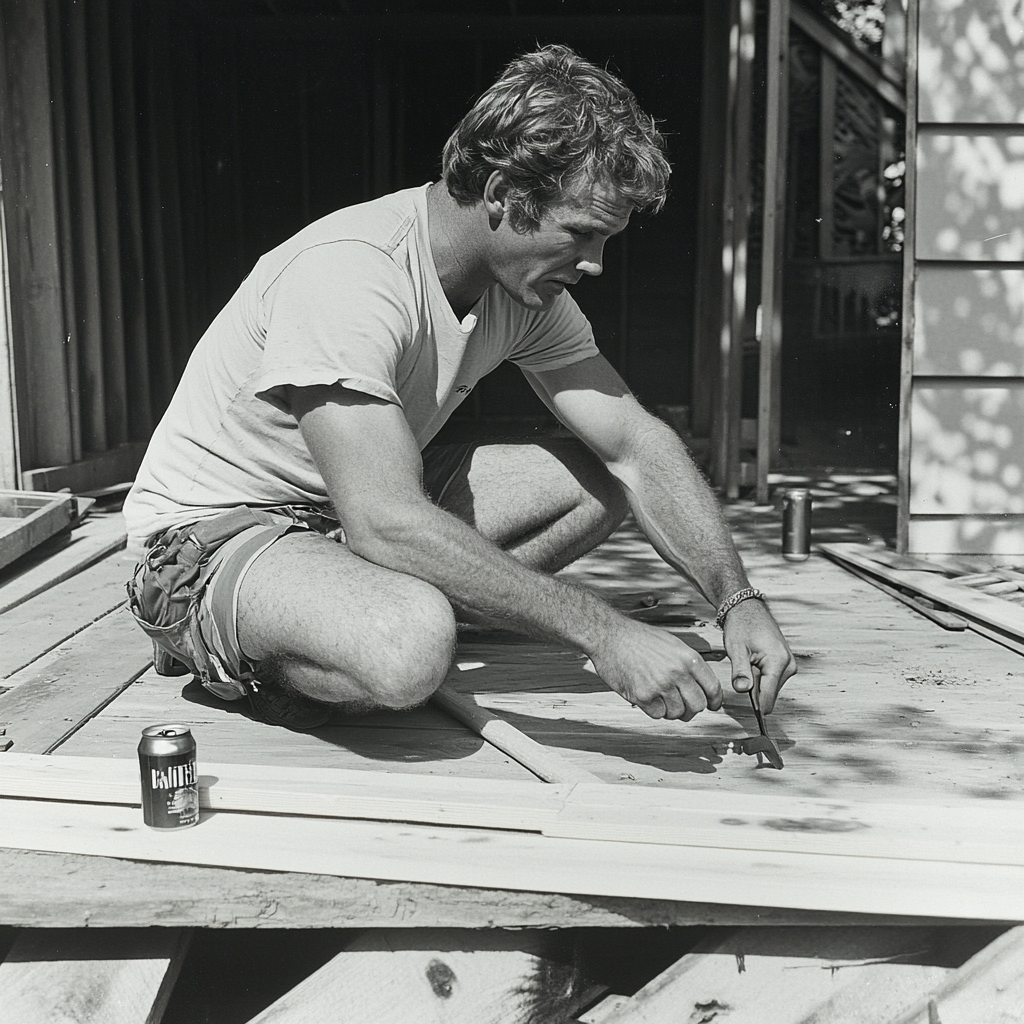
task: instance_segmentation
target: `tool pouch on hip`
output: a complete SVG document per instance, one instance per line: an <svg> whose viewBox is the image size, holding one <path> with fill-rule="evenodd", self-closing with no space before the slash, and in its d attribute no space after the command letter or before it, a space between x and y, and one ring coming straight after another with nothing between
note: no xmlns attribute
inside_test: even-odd
<svg viewBox="0 0 1024 1024"><path fill-rule="evenodd" d="M213 667L199 633L198 604L211 571L210 558L226 542L249 527L280 523L280 517L242 506L205 520L168 530L155 538L127 584L130 608L137 622L154 642L154 668L161 675L180 675L191 671L207 683L213 674Z"/></svg>

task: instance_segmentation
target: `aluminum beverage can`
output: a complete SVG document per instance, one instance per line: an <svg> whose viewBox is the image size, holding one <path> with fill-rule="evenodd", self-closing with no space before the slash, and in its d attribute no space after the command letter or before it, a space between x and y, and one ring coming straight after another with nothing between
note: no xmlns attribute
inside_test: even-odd
<svg viewBox="0 0 1024 1024"><path fill-rule="evenodd" d="M195 741L189 728L181 724L152 725L144 729L138 748L140 767L142 804L144 823L152 828L164 830L184 828L196 824L199 819L199 799Z"/></svg>
<svg viewBox="0 0 1024 1024"><path fill-rule="evenodd" d="M808 559L810 551L811 519L812 505L810 491L806 489L791 489L784 492L782 538L782 552L785 559L792 561L802 561Z"/></svg>

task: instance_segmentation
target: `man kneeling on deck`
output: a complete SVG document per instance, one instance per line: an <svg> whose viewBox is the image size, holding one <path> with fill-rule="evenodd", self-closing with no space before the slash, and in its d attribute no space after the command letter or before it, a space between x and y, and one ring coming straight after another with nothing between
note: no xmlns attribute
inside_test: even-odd
<svg viewBox="0 0 1024 1024"><path fill-rule="evenodd" d="M686 719L722 703L721 687L701 657L670 633L624 617L594 595L550 575L605 540L631 508L655 549L718 607L736 691L747 692L759 675L761 705L767 713L796 664L776 624L745 573L717 504L675 432L642 409L595 346L591 327L566 289L584 275L600 275L605 242L626 228L633 210L656 212L664 202L669 171L658 129L619 80L563 47L550 46L516 59L459 124L443 150L443 181L338 211L316 222L263 257L198 343L124 507L132 542L145 555L129 587L134 612L156 644L158 672L195 672L209 690L227 699L247 698L258 719L302 730L326 724L332 709L407 708L425 701L445 679L453 653L457 618L519 631L585 651L606 685L654 718ZM430 440L480 379L505 359L517 363L548 407L579 439L432 446Z"/></svg>

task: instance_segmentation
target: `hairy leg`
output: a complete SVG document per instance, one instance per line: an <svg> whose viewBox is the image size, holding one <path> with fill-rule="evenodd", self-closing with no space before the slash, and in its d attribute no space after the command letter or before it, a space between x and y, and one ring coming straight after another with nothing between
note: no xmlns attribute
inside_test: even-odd
<svg viewBox="0 0 1024 1024"><path fill-rule="evenodd" d="M546 439L531 443L501 443L481 445L472 452L449 483L440 504L529 567L555 573L605 540L621 523L629 508L622 489L587 446L573 439Z"/></svg>
<svg viewBox="0 0 1024 1024"><path fill-rule="evenodd" d="M427 583L364 561L343 545L312 533L293 533L282 538L260 555L246 573L238 595L237 624L240 647L255 667L257 680L282 684L314 699L356 710L378 707L407 708L424 702L445 678L453 653L455 637L454 613L442 594Z"/></svg>

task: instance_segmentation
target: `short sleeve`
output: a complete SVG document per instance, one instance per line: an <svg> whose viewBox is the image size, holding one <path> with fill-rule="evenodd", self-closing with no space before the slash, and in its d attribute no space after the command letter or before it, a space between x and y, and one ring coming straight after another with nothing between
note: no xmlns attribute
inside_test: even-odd
<svg viewBox="0 0 1024 1024"><path fill-rule="evenodd" d="M261 295L261 315L265 325L265 344L254 393L285 412L284 387L341 384L345 387L400 405L396 372L400 359L413 334L411 288L405 275L383 251L365 242L345 240L313 246L297 255Z"/></svg>
<svg viewBox="0 0 1024 1024"><path fill-rule="evenodd" d="M569 293L562 291L549 310L530 314L526 329L508 357L522 369L532 371L541 371L557 369L599 354L591 325Z"/></svg>

